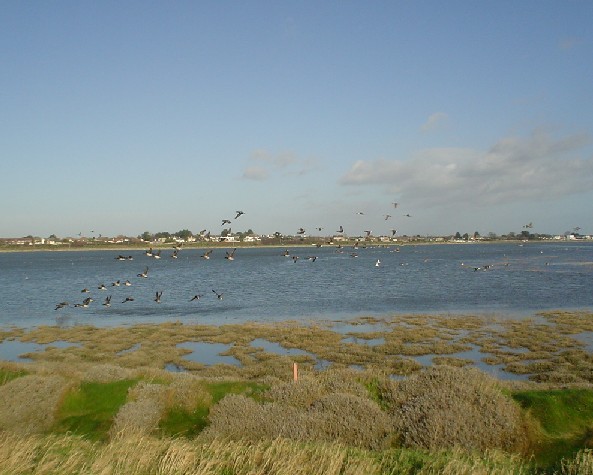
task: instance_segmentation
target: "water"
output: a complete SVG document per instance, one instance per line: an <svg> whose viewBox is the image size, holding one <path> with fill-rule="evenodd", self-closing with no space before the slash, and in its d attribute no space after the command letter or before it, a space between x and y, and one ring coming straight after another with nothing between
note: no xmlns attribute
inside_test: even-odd
<svg viewBox="0 0 593 475"><path fill-rule="evenodd" d="M334 247L288 248L291 255L300 256L296 263L289 257L283 257L279 248L239 248L233 261L224 259L225 249L214 249L210 261L200 258L204 251L200 249L181 250L178 260L171 258L172 250L163 250L161 260L146 256L142 250L122 252L134 260L116 260L121 251L37 252L0 253L0 327L16 326L28 328L40 325L71 325L89 323L98 326L105 326L172 321L213 324L238 323L249 321L271 322L286 320L344 320L360 316L384 316L403 313L487 313L531 315L536 311L565 308L593 309L593 243L551 243L402 246L396 253L395 247L358 249L356 258L350 256L351 248L339 254ZM89 296L95 300L86 308L73 308ZM129 280L133 286L112 287L111 282ZM70 306L54 311L56 303L68 301ZM107 295L112 295L111 307L101 305ZM148 279L136 277L148 266ZM160 303L154 302L156 291L163 292ZM196 293L202 295L199 300L189 302ZM317 261L306 260L308 255L317 255ZM97 289L102 282L108 288L104 291ZM220 301L212 290L224 295ZM122 303L127 297L134 297L133 301ZM90 293L81 293L82 288L88 288ZM374 266L379 258L381 266Z"/></svg>

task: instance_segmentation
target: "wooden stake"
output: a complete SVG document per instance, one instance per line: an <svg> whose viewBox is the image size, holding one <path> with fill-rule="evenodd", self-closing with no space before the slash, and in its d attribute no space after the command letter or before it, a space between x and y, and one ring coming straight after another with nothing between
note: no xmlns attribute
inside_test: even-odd
<svg viewBox="0 0 593 475"><path fill-rule="evenodd" d="M294 363L293 364L293 378L295 382L298 380L298 366L296 362Z"/></svg>

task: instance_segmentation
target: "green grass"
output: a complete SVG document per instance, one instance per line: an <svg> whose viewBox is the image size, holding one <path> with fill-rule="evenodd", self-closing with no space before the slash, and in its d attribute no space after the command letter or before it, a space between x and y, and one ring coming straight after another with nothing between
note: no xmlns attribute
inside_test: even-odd
<svg viewBox="0 0 593 475"><path fill-rule="evenodd" d="M106 440L113 418L121 407L126 401L128 389L137 383L137 380L123 380L109 383L82 382L77 389L66 396L58 411L55 432L60 433L69 432L93 440Z"/></svg>
<svg viewBox="0 0 593 475"><path fill-rule="evenodd" d="M12 380L25 375L29 373L23 370L13 371L0 368L0 385L6 384L8 382Z"/></svg>
<svg viewBox="0 0 593 475"><path fill-rule="evenodd" d="M257 400L261 400L261 396L264 391L268 389L268 386L256 383L229 381L223 382L212 382L203 384L205 388L213 398L210 403L206 405L200 405L192 411L177 407L171 408L160 421L159 427L163 434L170 436L178 436L193 437L200 433L207 425L210 408L228 394L243 394L248 395Z"/></svg>
<svg viewBox="0 0 593 475"><path fill-rule="evenodd" d="M578 450L585 448L590 439L593 426L593 390L587 389L561 389L563 390L527 391L514 393L513 397L541 427L542 434L536 434L538 441L537 446L533 449L536 462L543 467L550 467L563 457L572 458Z"/></svg>

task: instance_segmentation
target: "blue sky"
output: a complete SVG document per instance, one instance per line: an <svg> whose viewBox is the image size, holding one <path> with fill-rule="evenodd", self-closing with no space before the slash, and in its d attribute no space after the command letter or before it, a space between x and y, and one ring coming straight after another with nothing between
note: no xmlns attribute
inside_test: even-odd
<svg viewBox="0 0 593 475"><path fill-rule="evenodd" d="M0 19L0 153L2 160L0 199L3 205L0 236L109 235L182 230L220 232L222 219L231 218L233 231L294 234L302 226L310 234L331 234L342 224L347 234L358 235L371 229L376 236L397 228L397 234L507 233L533 221L533 232L560 233L577 227L593 232L593 1L461 1L145 2L16 1L3 3ZM236 209L246 213L234 221Z"/></svg>

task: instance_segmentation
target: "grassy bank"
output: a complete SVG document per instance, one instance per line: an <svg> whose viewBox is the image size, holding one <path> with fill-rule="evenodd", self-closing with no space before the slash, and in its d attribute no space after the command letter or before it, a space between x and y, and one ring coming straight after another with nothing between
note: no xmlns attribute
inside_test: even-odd
<svg viewBox="0 0 593 475"><path fill-rule="evenodd" d="M168 324L99 329L88 326L4 330L0 338L49 344L43 352L29 354L31 363L0 363L0 473L211 473L215 474L266 473L541 473L576 474L593 473L592 437L593 403L591 357L573 336L591 329L591 314L555 311L528 322L478 317L398 316L388 320L358 319L338 328L332 322L308 324L290 322L272 325L252 324L219 326ZM176 346L189 340L230 344L228 352L242 364L208 366L184 359L188 351ZM471 362L455 355L477 345L484 357L528 377L521 381L496 379L472 367ZM276 354L250 343L264 339L290 349L307 351L298 355ZM432 367L424 368L413 359L414 355L434 355ZM292 381L292 362L299 361L299 380ZM50 346L55 341L77 342L75 347ZM164 370L172 363L184 368L181 373ZM319 357L328 363L321 369L316 363Z"/></svg>

